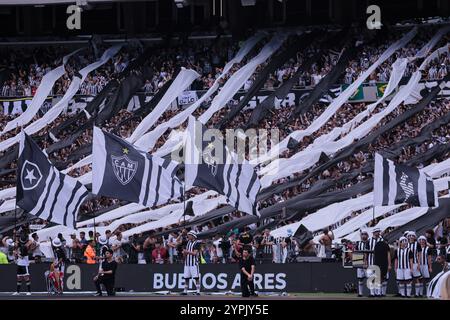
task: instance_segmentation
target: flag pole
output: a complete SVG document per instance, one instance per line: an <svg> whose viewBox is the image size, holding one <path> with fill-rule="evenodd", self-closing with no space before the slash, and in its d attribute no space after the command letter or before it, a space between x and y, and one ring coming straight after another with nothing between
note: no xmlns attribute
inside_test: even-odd
<svg viewBox="0 0 450 320"><path fill-rule="evenodd" d="M373 223L375 223L375 205L373 205Z"/></svg>
<svg viewBox="0 0 450 320"><path fill-rule="evenodd" d="M96 224L95 220L96 214L94 213L93 221L94 225L94 238L95 242L97 242L96 239Z"/></svg>
<svg viewBox="0 0 450 320"><path fill-rule="evenodd" d="M186 222L186 185L187 184L183 183L183 209L184 207L183 214L183 226L185 226Z"/></svg>
<svg viewBox="0 0 450 320"><path fill-rule="evenodd" d="M17 233L16 231L17 225L17 200L16 201L14 215L14 226L13 237L14 241L15 241ZM15 198L17 199L17 197Z"/></svg>

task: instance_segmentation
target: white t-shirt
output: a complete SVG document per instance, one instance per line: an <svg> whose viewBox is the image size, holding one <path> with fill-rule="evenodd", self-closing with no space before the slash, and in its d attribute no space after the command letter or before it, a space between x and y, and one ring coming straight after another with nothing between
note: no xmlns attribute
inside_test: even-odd
<svg viewBox="0 0 450 320"><path fill-rule="evenodd" d="M33 250L32 255L34 257L39 256L43 256L43 255L40 249L40 244L37 242L33 240L33 244L38 246Z"/></svg>
<svg viewBox="0 0 450 320"><path fill-rule="evenodd" d="M167 240L167 244L176 244L177 240L177 238L171 235L169 235ZM174 247L168 246L168 251L170 256L175 255L177 254L177 250L176 247Z"/></svg>
<svg viewBox="0 0 450 320"><path fill-rule="evenodd" d="M111 245L111 249L113 246L122 245L128 242L124 239L118 240L117 238L113 240L111 239L110 238L109 242ZM119 257L125 255L125 251L121 247L113 251L113 256L114 258Z"/></svg>
<svg viewBox="0 0 450 320"><path fill-rule="evenodd" d="M216 249L216 253L219 258L222 258L223 256L223 252L219 245L220 245L220 244L222 240L222 238L219 239L214 241L213 244L214 245Z"/></svg>

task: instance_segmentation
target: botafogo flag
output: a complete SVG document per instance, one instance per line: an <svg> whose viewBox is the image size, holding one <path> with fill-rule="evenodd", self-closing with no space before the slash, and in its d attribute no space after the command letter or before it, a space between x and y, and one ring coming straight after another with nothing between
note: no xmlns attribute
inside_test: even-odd
<svg viewBox="0 0 450 320"><path fill-rule="evenodd" d="M47 156L33 140L33 139L22 131L20 137L17 182L17 205L28 213L45 220L70 227L75 228L78 210L83 202L87 197L89 192L82 183L71 177L58 171L50 162Z"/></svg>

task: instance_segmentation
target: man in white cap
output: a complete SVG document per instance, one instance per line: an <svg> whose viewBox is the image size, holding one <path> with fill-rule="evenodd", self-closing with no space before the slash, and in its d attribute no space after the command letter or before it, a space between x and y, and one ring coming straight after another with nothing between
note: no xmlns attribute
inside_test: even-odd
<svg viewBox="0 0 450 320"><path fill-rule="evenodd" d="M426 290L432 271L432 250L428 247L427 242L427 238L424 236L419 236L418 241L420 246L419 251L419 264L421 276L420 281L421 285L416 287L416 292L419 297L426 295Z"/></svg>
<svg viewBox="0 0 450 320"><path fill-rule="evenodd" d="M369 236L367 231L361 229L360 234L360 240L355 243L355 251L364 253L363 258L364 259L363 264L364 268L357 268L358 290L358 297L362 297L363 295L364 285L364 281L366 278L367 259L367 255L366 251L370 250L369 249L369 242L368 240Z"/></svg>
<svg viewBox="0 0 450 320"><path fill-rule="evenodd" d="M67 259L66 256L65 251L62 247L62 241L58 238L52 239L52 247L54 256L54 260L53 262L51 271L53 272L54 281L56 290L58 294L63 294L63 286L64 282L63 281L65 269L65 263Z"/></svg>
<svg viewBox="0 0 450 320"><path fill-rule="evenodd" d="M411 250L408 246L408 241L406 237L401 237L399 240L399 247L395 253L395 262L396 276L399 288L400 295L403 297L411 297L411 286L413 263L413 255Z"/></svg>
<svg viewBox="0 0 450 320"><path fill-rule="evenodd" d="M199 260L199 255L200 243L197 239L197 235L195 231L189 231L187 235L188 241L185 248L182 252L184 259L184 276L185 282L184 291L180 294L187 295L190 280L195 279L196 289L195 295L200 295L200 283Z"/></svg>
<svg viewBox="0 0 450 320"><path fill-rule="evenodd" d="M419 265L419 250L420 246L416 240L416 233L413 231L409 231L407 236L408 242L408 246L411 250L413 255L413 266L412 275L413 279L412 283L412 287L414 290L415 296L419 296L416 288L419 287L419 280L421 276Z"/></svg>

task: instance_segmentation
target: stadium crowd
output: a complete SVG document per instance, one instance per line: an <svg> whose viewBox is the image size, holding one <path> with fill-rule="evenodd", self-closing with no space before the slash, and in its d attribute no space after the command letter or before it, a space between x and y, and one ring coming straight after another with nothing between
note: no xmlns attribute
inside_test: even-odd
<svg viewBox="0 0 450 320"><path fill-rule="evenodd" d="M120 233L143 224L123 224L116 230L100 234L92 230L88 234L72 235L70 239L64 239L62 235L58 235L70 260L81 263L92 263L98 260L106 246L112 249L116 260L125 263L177 263L181 261L180 249L185 245L188 230L175 231L165 238L154 234L184 226L180 223L123 239ZM257 261L282 263L295 260L297 256L321 256L321 247L326 246L330 249L333 236L332 230L361 213L366 209L353 212L351 216L314 235L321 235L321 243L317 245L311 242L301 247L293 234L286 238L274 239L269 229L261 231L255 224L243 229L233 229L222 235L202 241L201 254L203 263L216 263L237 262L243 245L251 245ZM192 90L207 90L221 74L223 65L237 53L238 43L230 39L219 41L189 42L179 46L155 48L147 62L153 71L152 79L146 80L142 90L150 94L156 94L167 81L173 78L178 67L182 66L194 69L202 76L191 85ZM355 171L359 173L352 181L332 186L328 191L343 190L354 184L371 178L371 174L365 173L360 169L373 160L374 151L387 149L403 140L418 137L421 129L450 111L450 100L440 99L432 102L424 109L379 138L364 151L360 152L300 184L275 193L259 203L261 209L287 200L306 191L320 179L331 178L337 180L345 173ZM26 49L2 52L0 62L11 71L9 78L2 84L1 97L33 95L43 76L51 69L61 64L61 57L71 50L47 47L43 49ZM299 79L297 86L313 88L332 70L339 58L339 48L331 48L323 53L317 44L325 38L320 38L270 75L264 85L264 89L275 89L293 76L306 58L322 52L319 62L312 65ZM318 102L294 119L292 115L296 104L283 103L280 109L271 112L258 124L257 128L283 127L280 138L284 138L294 131L305 129L326 110L328 103ZM116 57L88 76L78 92L84 95L97 95L109 81L125 69L137 56L137 51L124 47ZM352 103L348 102L316 132L299 142L298 148L285 151L279 157L288 158L308 147L315 139L348 122L367 107L367 103ZM349 62L340 81L347 84L351 83L374 62L387 47L400 37L398 35L385 37L382 42L364 44L364 49L361 56ZM413 57L435 32L434 28L424 28L417 38L386 61L370 77L369 84L388 81L391 72L390 67L397 57ZM396 160L405 162L438 144L448 143L450 139L450 129L447 124L433 130L432 136L418 145L406 147ZM63 94L70 84L70 80L80 68L96 60L94 51L87 49L70 58L66 68L66 73L57 83L52 94ZM104 123L103 129L116 133L125 138L129 137L143 117L135 117L133 112L123 109ZM68 163L67 168L76 163L69 158L75 151L92 142L92 129L87 129L69 146L56 151L49 155L53 162ZM424 72L423 80L441 80L450 70L450 56L445 53L436 58ZM95 197L85 202L80 211L81 220L98 211L122 204L120 200L103 197ZM444 250L449 247L450 221L444 221L436 232L429 230L430 240L436 250ZM37 142L43 150L55 142L47 134L74 115L64 114L35 135L43 138ZM200 233L241 217L246 214L237 211L193 228ZM13 161L5 168L0 181L1 190L15 186L17 162ZM410 105L402 104L382 120L371 133L411 109ZM236 103L232 101L213 116L208 123L209 128L217 125ZM42 256L37 235L25 223L21 228L32 234L34 246L32 256L38 263ZM243 110L227 126L233 128L248 122L253 110ZM84 124L87 119L82 117L68 128L59 132L57 138L61 140L70 136L74 129ZM314 170L314 166L309 169L275 181L274 185L283 185ZM333 245L334 252L323 257L338 258L343 247L350 251L353 243L345 241L340 245ZM298 220L287 220L281 214L267 219L264 224L276 221L275 227L291 224ZM0 248L9 258L13 257L10 237L2 237ZM235 64L221 83L225 81L259 51L256 50L239 64ZM243 86L242 90L248 90L261 70L268 64L270 60L258 67L255 73ZM91 170L91 165L71 170L68 175L79 177ZM153 127L173 117L180 110L167 110ZM0 114L0 131L15 116ZM370 222L368 228L382 219L409 206L405 205ZM420 61L408 64L406 78L416 71ZM4 141L20 132L19 128L0 136L0 141ZM170 133L166 133L156 143L154 151L166 142ZM206 190L200 188L194 188L188 191L188 199ZM384 109L387 104L380 104L368 117ZM448 152L432 161L437 162L448 159ZM34 221L38 225L49 225L49 221ZM97 225L106 227L113 221L106 221ZM204 111L199 109L194 112L194 116L198 116ZM438 45L447 43L448 37L444 37ZM176 198L172 203L181 202Z"/></svg>

